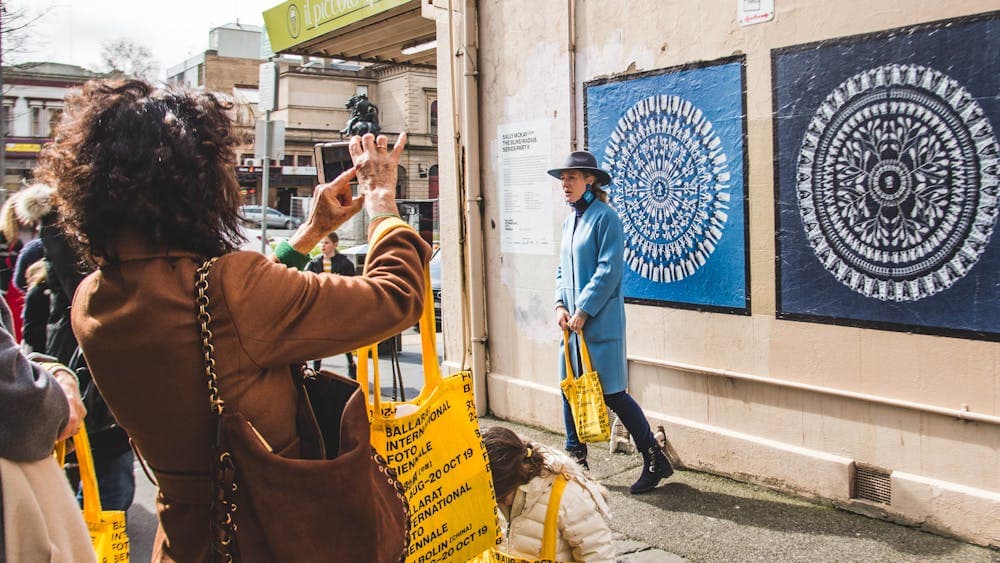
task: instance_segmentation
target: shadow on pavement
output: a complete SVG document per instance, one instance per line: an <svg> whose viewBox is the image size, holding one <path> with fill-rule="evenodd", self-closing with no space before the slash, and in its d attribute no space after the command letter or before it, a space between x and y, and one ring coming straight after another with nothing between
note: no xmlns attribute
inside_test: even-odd
<svg viewBox="0 0 1000 563"><path fill-rule="evenodd" d="M740 525L786 532L828 536L840 536L852 538L865 537L883 542L899 552L922 556L942 556L954 551L962 544L927 533L914 534L913 529L874 519L865 519L861 527L857 515L826 506L805 504L801 500L790 497L788 503L700 489L683 482L669 481L649 493L641 495L629 495L627 485L606 485L610 491L668 512L694 514L718 520L726 520ZM677 471L672 479L684 478L689 472ZM781 494L770 491L773 496Z"/></svg>

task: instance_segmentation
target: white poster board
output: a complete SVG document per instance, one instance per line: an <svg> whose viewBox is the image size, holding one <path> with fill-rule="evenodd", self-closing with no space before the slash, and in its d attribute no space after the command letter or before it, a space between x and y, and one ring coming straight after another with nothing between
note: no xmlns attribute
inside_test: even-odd
<svg viewBox="0 0 1000 563"><path fill-rule="evenodd" d="M747 26L755 24L767 22L773 20L775 15L774 4L774 0L737 0L738 4L738 21L741 26Z"/></svg>
<svg viewBox="0 0 1000 563"><path fill-rule="evenodd" d="M551 167L551 147L549 124L543 121L503 124L498 127L498 152L499 156L498 181L501 251L505 253L516 253L546 255L555 254L552 193L557 183L545 171Z"/></svg>

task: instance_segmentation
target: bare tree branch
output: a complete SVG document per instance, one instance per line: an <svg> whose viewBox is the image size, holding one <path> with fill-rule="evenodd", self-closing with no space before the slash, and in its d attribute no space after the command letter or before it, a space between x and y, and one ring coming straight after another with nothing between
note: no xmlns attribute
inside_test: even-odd
<svg viewBox="0 0 1000 563"><path fill-rule="evenodd" d="M128 76L152 80L159 68L157 61L153 58L151 50L147 47L127 39L117 39L102 44L101 53L101 61L105 71L116 71Z"/></svg>
<svg viewBox="0 0 1000 563"><path fill-rule="evenodd" d="M28 48L29 32L32 26L48 15L52 9L51 5L38 9L33 12L23 7L10 7L8 2L0 2L0 63L7 64L34 51Z"/></svg>

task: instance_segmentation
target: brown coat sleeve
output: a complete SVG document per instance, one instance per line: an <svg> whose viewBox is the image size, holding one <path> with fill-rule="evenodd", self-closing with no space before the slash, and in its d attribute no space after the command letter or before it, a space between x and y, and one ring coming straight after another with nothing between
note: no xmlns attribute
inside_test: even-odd
<svg viewBox="0 0 1000 563"><path fill-rule="evenodd" d="M412 228L396 228L371 250L368 275L352 277L300 272L272 262L257 253L238 253L224 257L212 269L209 284L212 300L221 299L233 321L240 343L250 360L262 368L272 368L306 360L331 356L382 340L414 324L422 313L424 289L423 269L430 255L431 249ZM222 288L220 294L210 288Z"/></svg>

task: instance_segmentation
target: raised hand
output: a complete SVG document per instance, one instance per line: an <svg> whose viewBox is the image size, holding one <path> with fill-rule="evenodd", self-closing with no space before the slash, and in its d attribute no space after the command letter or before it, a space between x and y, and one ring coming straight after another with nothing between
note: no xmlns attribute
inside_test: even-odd
<svg viewBox="0 0 1000 563"><path fill-rule="evenodd" d="M361 137L356 136L351 138L348 146L355 168L361 194L365 196L365 208L370 217L390 213L398 215L395 198L398 164L407 139L406 133L401 133L392 150L388 150L388 138L382 134L377 137L369 133Z"/></svg>

